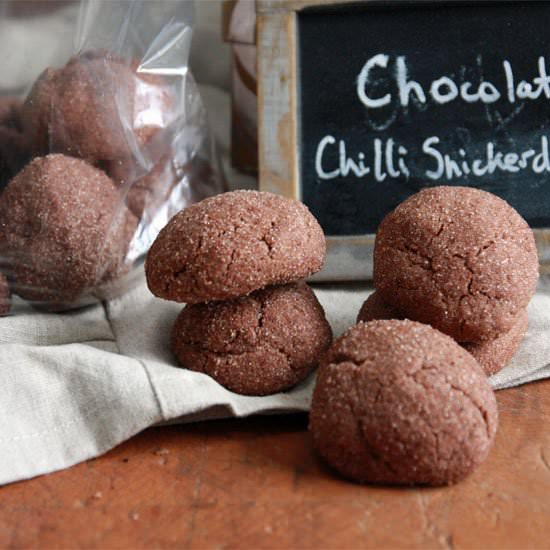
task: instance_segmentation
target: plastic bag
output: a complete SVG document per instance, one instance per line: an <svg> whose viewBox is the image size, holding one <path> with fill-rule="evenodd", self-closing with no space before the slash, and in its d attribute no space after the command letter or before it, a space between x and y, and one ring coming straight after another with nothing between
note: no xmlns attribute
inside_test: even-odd
<svg viewBox="0 0 550 550"><path fill-rule="evenodd" d="M192 1L130 1L30 2L0 1L0 59L4 68L0 78L0 314L19 311L26 304L55 311L85 305L124 293L141 274L141 260L159 231L174 214L189 204L224 190L207 128L207 119L198 90L188 69L193 17ZM12 298L6 290L6 279Z"/></svg>

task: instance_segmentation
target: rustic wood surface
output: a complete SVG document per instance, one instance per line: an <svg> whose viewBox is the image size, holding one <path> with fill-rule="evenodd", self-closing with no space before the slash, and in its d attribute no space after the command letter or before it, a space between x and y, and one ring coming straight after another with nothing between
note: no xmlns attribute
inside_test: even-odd
<svg viewBox="0 0 550 550"><path fill-rule="evenodd" d="M339 478L318 461L311 447L305 415L266 417L150 429L104 456L57 473L0 488L0 548L172 548L350 548L367 547L398 548L549 548L550 540L550 380L498 393L501 423L496 444L487 462L471 477L457 486L439 489L390 489L355 485Z"/></svg>

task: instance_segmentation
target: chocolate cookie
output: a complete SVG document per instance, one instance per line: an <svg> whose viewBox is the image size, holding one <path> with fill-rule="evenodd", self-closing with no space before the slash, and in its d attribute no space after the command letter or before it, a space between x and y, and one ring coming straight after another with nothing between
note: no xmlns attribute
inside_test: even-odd
<svg viewBox="0 0 550 550"><path fill-rule="evenodd" d="M75 300L82 294L93 291L93 287L116 277L125 269L124 260L130 239L138 221L124 206L113 183L107 175L83 161L61 155L50 155L34 160L10 182L0 197L0 222L1 246L15 277L14 292L29 300L66 303Z"/></svg>
<svg viewBox="0 0 550 550"><path fill-rule="evenodd" d="M123 188L126 194L126 203L129 209L140 219L145 213L152 213L159 208L168 197L177 183L177 179L170 155L166 154L150 170L144 174L133 158L114 161L108 163L106 170L118 187Z"/></svg>
<svg viewBox="0 0 550 550"><path fill-rule="evenodd" d="M172 334L172 348L182 366L207 374L227 388L237 393L251 395L264 395L276 393L290 388L305 378L315 367L332 340L332 333L321 306L310 288L304 283L266 288L244 297L224 302L192 305L183 309L175 323Z"/></svg>
<svg viewBox="0 0 550 550"><path fill-rule="evenodd" d="M426 325L410 321L389 320L359 323L334 342L326 354L319 370L310 413L310 428L316 449L327 462L347 478L371 483L441 485L455 483L473 471L486 457L493 442L498 422L495 396L482 370L474 358L449 337Z"/></svg>
<svg viewBox="0 0 550 550"><path fill-rule="evenodd" d="M468 343L462 344L465 349L470 352L482 367L487 376L491 376L504 368L517 352L528 330L528 315L526 309L519 314L515 323L509 331L500 335L492 340L479 343Z"/></svg>
<svg viewBox="0 0 550 550"><path fill-rule="evenodd" d="M375 320L385 320L396 319L401 320L405 318L397 309L387 304L381 296L379 292L375 291L365 300L357 316L357 322L367 322Z"/></svg>
<svg viewBox="0 0 550 550"><path fill-rule="evenodd" d="M0 274L0 316L3 316L10 312L11 305L11 295L7 279L1 272Z"/></svg>
<svg viewBox="0 0 550 550"><path fill-rule="evenodd" d="M512 328L520 311L525 309L535 290L538 276L538 260L533 232L517 212L503 200L489 193L477 189L461 187L434 187L417 193L401 204L382 221L376 237L374 256L374 284L388 304L398 309L406 316L431 325L461 342L478 342L492 339Z"/></svg>
<svg viewBox="0 0 550 550"><path fill-rule="evenodd" d="M148 285L152 293L162 298L179 302L195 303L231 299L270 285L291 282L308 276L322 268L325 254L325 239L321 228L306 206L295 200L269 193L253 191L236 191L208 198L185 209L172 218L159 234L147 255L145 266Z"/></svg>
<svg viewBox="0 0 550 550"><path fill-rule="evenodd" d="M46 69L36 82L26 100L22 112L23 126L30 139L35 153L60 152L83 158L91 162L129 157L135 149L147 143L158 130L167 126L174 116L172 101L165 83L159 76L136 74L136 63L127 63L123 60L103 52L90 52L73 58L61 69Z"/></svg>
<svg viewBox="0 0 550 550"><path fill-rule="evenodd" d="M474 356L488 376L494 374L504 368L517 351L527 331L528 325L528 317L527 310L522 310L515 323L511 329L493 339L477 343L463 343L462 346ZM386 304L377 291L370 295L361 308L357 318L357 322L369 322L375 320L404 319L403 315L394 308Z"/></svg>

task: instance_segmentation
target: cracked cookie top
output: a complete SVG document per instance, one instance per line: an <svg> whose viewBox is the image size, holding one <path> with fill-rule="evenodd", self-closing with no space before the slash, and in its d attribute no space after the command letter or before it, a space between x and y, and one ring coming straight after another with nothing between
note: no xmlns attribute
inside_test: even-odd
<svg viewBox="0 0 550 550"><path fill-rule="evenodd" d="M194 305L185 307L175 322L172 334L172 349L184 367L208 374L224 386L237 393L253 395L267 395L287 389L305 378L318 363L320 357L331 343L332 333L321 306L311 289L303 282L259 290L248 296L228 301Z"/></svg>
<svg viewBox="0 0 550 550"><path fill-rule="evenodd" d="M325 238L321 228L306 206L298 201L269 193L254 191L236 191L215 196L190 206L173 217L157 237L147 256L145 266L148 285L152 293L164 299L190 304L235 298L270 285L292 282L306 277L320 270L325 256Z"/></svg>
<svg viewBox="0 0 550 550"><path fill-rule="evenodd" d="M351 479L376 483L440 485L454 483L469 474L486 458L496 433L498 418L495 396L481 368L474 358L449 337L426 325L410 321L385 320L357 324L335 341L326 354L319 370L310 413L310 428L317 451L341 474Z"/></svg>
<svg viewBox="0 0 550 550"><path fill-rule="evenodd" d="M117 277L127 269L125 258L130 241L137 225L137 219L125 207L111 179L104 173L82 160L57 154L36 158L12 179L0 197L0 254L6 262L14 279L13 292L28 300L67 304L79 299L83 294L93 292L94 288Z"/></svg>
<svg viewBox="0 0 550 550"><path fill-rule="evenodd" d="M491 339L511 329L516 322L519 314L527 305L535 290L538 277L538 259L533 233L523 218L505 201L487 192L471 188L442 186L423 190L403 202L383 220L377 233L374 254L374 282L383 299L405 316L431 325L461 342L478 342Z"/></svg>

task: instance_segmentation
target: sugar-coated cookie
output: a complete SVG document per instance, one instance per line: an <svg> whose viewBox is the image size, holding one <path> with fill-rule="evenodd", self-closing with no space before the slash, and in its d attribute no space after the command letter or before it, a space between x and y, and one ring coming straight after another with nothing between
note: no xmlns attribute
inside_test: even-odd
<svg viewBox="0 0 550 550"><path fill-rule="evenodd" d="M401 320L405 318L397 309L387 304L379 292L375 291L369 295L362 305L357 316L357 322L367 322L375 320L385 320L396 319Z"/></svg>
<svg viewBox="0 0 550 550"><path fill-rule="evenodd" d="M474 356L488 376L494 374L504 368L516 353L528 329L528 312L524 310L519 313L517 320L510 330L493 339L477 343L463 343L462 346ZM404 319L403 315L394 308L386 304L379 292L374 292L365 301L361 308L356 321L369 322L375 320Z"/></svg>
<svg viewBox="0 0 550 550"><path fill-rule="evenodd" d="M159 234L148 253L145 264L148 285L152 293L164 299L190 304L235 298L267 286L295 281L306 277L320 270L323 264L326 247L323 231L307 207L298 201L269 193L254 191L235 191L208 198L185 209L172 218Z"/></svg>
<svg viewBox="0 0 550 550"><path fill-rule="evenodd" d="M525 309L535 290L538 276L538 259L533 233L526 222L509 204L492 194L472 188L444 186L424 189L402 203L382 221L376 237L374 256L374 282L377 290L388 304L400 310L404 316L429 324L461 342L478 342L492 339L512 328L520 312Z"/></svg>
<svg viewBox="0 0 550 550"><path fill-rule="evenodd" d="M22 115L23 127L30 140L34 154L60 152L92 161L126 158L136 149L147 143L159 129L167 126L173 117L172 100L162 79L157 76L136 73L136 63L125 61L105 52L88 52L72 58L62 69L46 69L34 84L23 106Z"/></svg>
<svg viewBox="0 0 550 550"><path fill-rule="evenodd" d="M266 288L244 297L228 301L188 306L183 309L174 325L172 335L172 348L182 366L209 375L225 387L237 393L252 395L264 395L276 393L290 388L302 380L316 367L321 356L331 343L332 333L321 306L311 289L304 283L300 283Z"/></svg>
<svg viewBox="0 0 550 550"><path fill-rule="evenodd" d="M498 420L496 400L485 374L474 358L449 337L426 325L410 321L385 320L357 324L335 341L326 354L319 369L310 412L310 429L316 449L327 462L344 476L353 480L373 483L442 485L454 483L471 473L487 456L495 436Z"/></svg>
<svg viewBox="0 0 550 550"><path fill-rule="evenodd" d="M518 350L528 330L528 312L525 310L520 312L515 323L509 331L498 336L492 340L476 343L465 343L461 345L472 354L482 367L488 376L492 375L498 372L508 364Z"/></svg>
<svg viewBox="0 0 550 550"><path fill-rule="evenodd" d="M96 285L112 279L125 269L124 260L137 220L124 206L113 183L106 174L81 160L61 155L50 155L34 160L12 179L0 197L0 247L7 258L15 279L12 291L29 300L55 302L71 302Z"/></svg>
<svg viewBox="0 0 550 550"><path fill-rule="evenodd" d="M139 219L146 213L154 212L169 196L178 180L175 169L171 161L170 155L166 154L146 173L137 165L136 160L132 158L115 160L106 164L105 169L118 187L125 193L127 206Z"/></svg>

